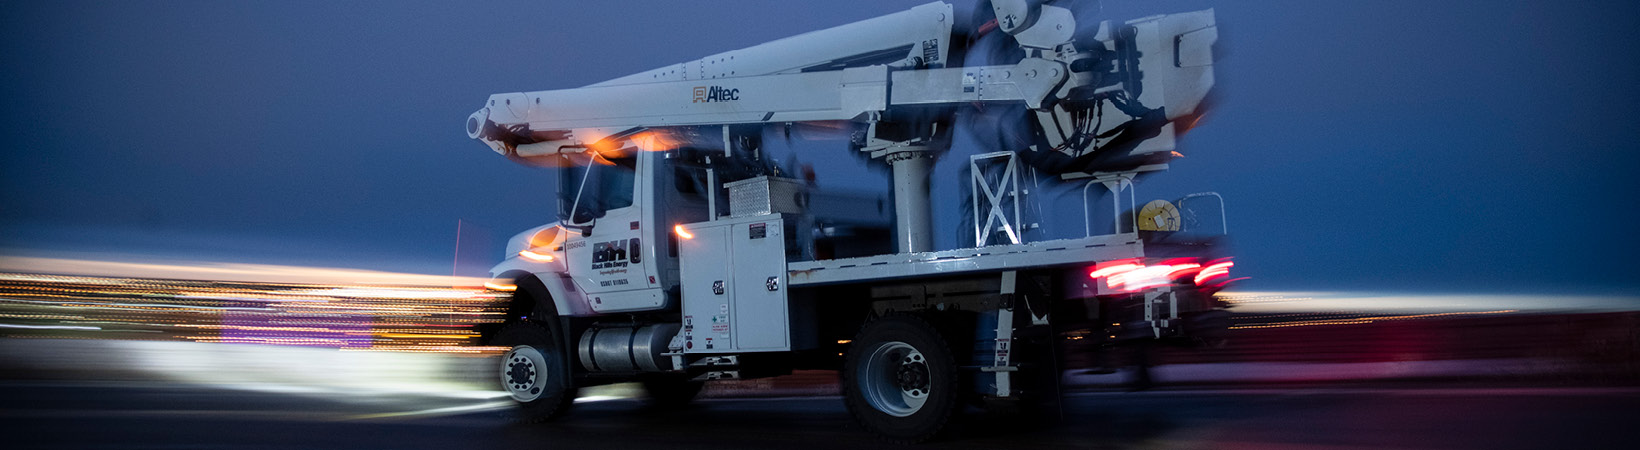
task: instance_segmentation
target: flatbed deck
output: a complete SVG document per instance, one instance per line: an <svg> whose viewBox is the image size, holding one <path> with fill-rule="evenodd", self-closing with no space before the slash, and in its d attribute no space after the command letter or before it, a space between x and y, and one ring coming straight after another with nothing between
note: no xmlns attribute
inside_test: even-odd
<svg viewBox="0 0 1640 450"><path fill-rule="evenodd" d="M971 272L987 272L1084 263L1144 257L1144 245L1136 232L1008 245L1000 245L929 252L903 253L828 260L788 262L788 284L792 286L808 286L956 274Z"/></svg>

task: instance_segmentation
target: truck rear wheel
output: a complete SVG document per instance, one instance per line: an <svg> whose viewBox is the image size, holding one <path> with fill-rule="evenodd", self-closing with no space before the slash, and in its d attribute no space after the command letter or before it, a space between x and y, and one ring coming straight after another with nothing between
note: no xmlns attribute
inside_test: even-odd
<svg viewBox="0 0 1640 450"><path fill-rule="evenodd" d="M957 373L953 356L947 344L936 329L926 321L911 315L890 315L868 323L851 345L843 371L843 391L847 407L862 427L888 440L898 443L914 443L928 440L939 434L958 405Z"/></svg>
<svg viewBox="0 0 1640 450"><path fill-rule="evenodd" d="M518 405L511 418L518 422L530 423L547 421L562 416L573 402L576 393L571 384L567 357L557 336L546 327L531 321L520 321L509 324L498 332L493 342L495 346L509 347L499 364L499 380L503 388Z"/></svg>

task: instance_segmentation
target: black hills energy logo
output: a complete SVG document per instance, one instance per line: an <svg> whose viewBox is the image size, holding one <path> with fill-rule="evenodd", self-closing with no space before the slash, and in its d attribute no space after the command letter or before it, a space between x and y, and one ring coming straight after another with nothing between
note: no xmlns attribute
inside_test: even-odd
<svg viewBox="0 0 1640 450"><path fill-rule="evenodd" d="M735 101L739 100L739 88L732 89L719 86L698 86L693 88L693 103L701 103L720 102Z"/></svg>
<svg viewBox="0 0 1640 450"><path fill-rule="evenodd" d="M636 264L641 262L641 243L639 238L633 238L626 240L594 243L592 253L592 270L627 267L629 263Z"/></svg>

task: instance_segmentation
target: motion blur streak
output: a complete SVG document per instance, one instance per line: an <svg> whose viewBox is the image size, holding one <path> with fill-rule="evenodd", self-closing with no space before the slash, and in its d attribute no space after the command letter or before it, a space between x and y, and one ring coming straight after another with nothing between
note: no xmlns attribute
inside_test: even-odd
<svg viewBox="0 0 1640 450"><path fill-rule="evenodd" d="M15 338L84 338L156 340L180 340L217 343L246 343L410 352L481 353L492 350L479 345L476 325L499 322L503 313L496 305L511 293L486 288L214 281L0 273L0 336ZM384 276L377 279L409 280L415 277ZM451 276L427 279L455 280ZM308 273L325 273L322 268Z"/></svg>
<svg viewBox="0 0 1640 450"><path fill-rule="evenodd" d="M519 256L533 261L544 262L550 262L555 259L552 255L539 253L529 250L524 250L519 252Z"/></svg>
<svg viewBox="0 0 1640 450"><path fill-rule="evenodd" d="M481 286L485 279L477 278L389 272L355 269L193 261L117 261L86 259L11 256L0 257L0 281L10 281L8 273L80 275L114 277L267 282L272 283L351 284L414 286ZM48 277L57 275L30 275L34 277Z"/></svg>
<svg viewBox="0 0 1640 450"><path fill-rule="evenodd" d="M659 130L649 130L629 136L628 140L636 147L645 151L664 151L674 149L679 147L682 140L673 136L666 132Z"/></svg>
<svg viewBox="0 0 1640 450"><path fill-rule="evenodd" d="M518 287L515 285L502 284L491 282L486 282L482 285L489 289L500 291L515 291Z"/></svg>
<svg viewBox="0 0 1640 450"><path fill-rule="evenodd" d="M1141 268L1144 266L1134 263L1128 263L1126 264L1122 264L1100 268L1090 273L1090 278L1098 278L1110 276L1132 270Z"/></svg>
<svg viewBox="0 0 1640 450"><path fill-rule="evenodd" d="M1517 312L1516 310L1498 310L1494 311L1441 313L1410 315L1386 316L1371 316L1334 319L1288 321L1276 323L1260 323L1231 326L1231 330L1240 329L1269 328L1302 326L1331 325L1368 324L1376 321L1418 319L1453 316L1499 314Z"/></svg>
<svg viewBox="0 0 1640 450"><path fill-rule="evenodd" d="M1195 278L1194 280L1197 285L1200 285L1206 281L1219 276L1228 276L1229 268L1233 267L1233 262L1229 261L1212 264L1202 269Z"/></svg>
<svg viewBox="0 0 1640 450"><path fill-rule="evenodd" d="M1307 315L1344 312L1371 314L1421 314L1499 310L1505 309L1528 313L1588 313L1640 311L1640 297L1619 295L1487 294L1327 291L1288 292L1237 291L1217 294L1240 316Z"/></svg>
<svg viewBox="0 0 1640 450"><path fill-rule="evenodd" d="M98 327L88 326L62 326L40 325L26 325L4 324L0 324L0 328L42 329L71 330L102 330Z"/></svg>
<svg viewBox="0 0 1640 450"><path fill-rule="evenodd" d="M1228 270L1233 264L1226 258L1220 259L1204 268L1193 258L1174 258L1160 264L1147 266L1137 259L1113 261L1101 264L1088 275L1093 279L1104 278L1110 288L1128 292L1135 292L1166 285L1188 278L1191 273L1197 274L1192 279L1197 286L1207 286L1203 283L1214 278L1228 276ZM1232 282L1246 278L1224 280L1211 287L1222 288Z"/></svg>

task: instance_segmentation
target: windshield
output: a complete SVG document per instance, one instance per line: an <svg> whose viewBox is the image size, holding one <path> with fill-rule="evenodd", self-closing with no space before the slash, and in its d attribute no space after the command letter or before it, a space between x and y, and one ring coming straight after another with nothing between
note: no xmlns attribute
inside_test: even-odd
<svg viewBox="0 0 1640 450"><path fill-rule="evenodd" d="M633 202L636 156L631 155L615 158L598 157L595 162L585 157L559 168L559 219L575 223L584 223L603 216L607 210L631 206Z"/></svg>

